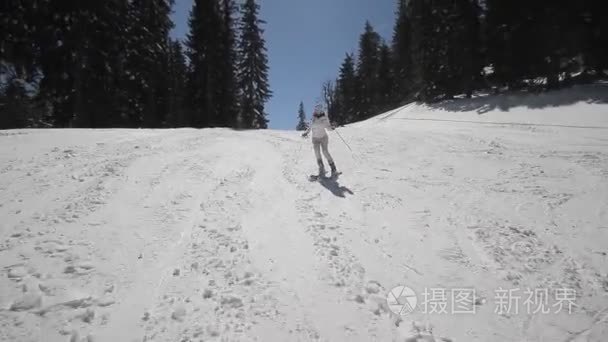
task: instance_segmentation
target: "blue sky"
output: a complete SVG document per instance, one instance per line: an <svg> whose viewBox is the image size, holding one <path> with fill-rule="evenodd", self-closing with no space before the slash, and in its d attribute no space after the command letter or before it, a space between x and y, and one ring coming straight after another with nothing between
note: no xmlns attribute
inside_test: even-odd
<svg viewBox="0 0 608 342"><path fill-rule="evenodd" d="M264 36L268 53L270 72L270 85L274 95L266 106L270 121L269 126L274 129L294 129L297 122L297 111L300 101L304 101L305 110L309 117L316 100L320 99L322 82L335 79L346 52L356 52L359 36L363 30L365 21L369 20L372 25L387 41L391 39L396 0L257 0L261 7L260 18L266 21ZM192 4L192 0L176 0L174 8L173 20L176 26L171 34L175 37L184 38L188 30L188 17Z"/></svg>

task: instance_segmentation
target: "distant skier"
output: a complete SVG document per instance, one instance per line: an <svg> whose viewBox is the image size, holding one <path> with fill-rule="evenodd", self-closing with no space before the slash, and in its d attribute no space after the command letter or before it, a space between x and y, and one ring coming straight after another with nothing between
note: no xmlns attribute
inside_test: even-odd
<svg viewBox="0 0 608 342"><path fill-rule="evenodd" d="M302 135L302 137L307 137L310 131L312 131L312 142L319 170L318 177L325 177L325 169L321 154L321 149L331 169L331 176L334 177L338 174L334 161L328 150L328 135L326 131L327 129L334 130L334 129L327 115L320 106L317 106L314 111L311 125L309 127Z"/></svg>

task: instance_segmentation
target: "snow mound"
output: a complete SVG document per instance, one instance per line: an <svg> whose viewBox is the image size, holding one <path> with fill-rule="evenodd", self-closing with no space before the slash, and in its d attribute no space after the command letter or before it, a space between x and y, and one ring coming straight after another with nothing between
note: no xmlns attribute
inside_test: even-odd
<svg viewBox="0 0 608 342"><path fill-rule="evenodd" d="M383 122L389 120L439 120L447 122L455 121L464 122L469 121L474 123L537 125L606 128L606 118L608 114L605 109L608 102L608 82L589 85L580 85L567 89L537 94L522 92L511 92L495 96L484 94L476 96L471 99L461 98L428 105L412 103L372 118L370 122Z"/></svg>

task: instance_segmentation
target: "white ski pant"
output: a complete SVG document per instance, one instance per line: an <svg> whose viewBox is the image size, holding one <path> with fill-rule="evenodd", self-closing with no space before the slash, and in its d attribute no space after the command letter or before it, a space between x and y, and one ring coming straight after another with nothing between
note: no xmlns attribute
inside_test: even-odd
<svg viewBox="0 0 608 342"><path fill-rule="evenodd" d="M330 165L334 164L333 158L331 156L328 150L328 136L326 135L319 138L313 137L312 141L315 154L319 168L323 166L321 154L321 150L327 161Z"/></svg>

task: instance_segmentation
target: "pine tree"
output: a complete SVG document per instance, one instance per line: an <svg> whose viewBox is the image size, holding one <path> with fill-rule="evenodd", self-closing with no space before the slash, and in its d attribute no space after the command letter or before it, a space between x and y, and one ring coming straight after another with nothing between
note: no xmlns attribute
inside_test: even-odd
<svg viewBox="0 0 608 342"><path fill-rule="evenodd" d="M407 4L407 0L398 0L398 7L396 15L396 21L393 32L392 48L393 66L394 64L393 76L395 80L392 97L394 104L401 104L409 98L411 90L411 77L412 73L411 50L411 24L408 17Z"/></svg>
<svg viewBox="0 0 608 342"><path fill-rule="evenodd" d="M55 126L62 127L109 127L121 125L119 106L119 83L120 71L126 45L125 24L127 20L127 2L123 0L111 0L102 2L74 2L48 1L40 2L41 6L37 8L39 15L49 19L42 21L37 36L37 43L41 56L39 68L44 76L40 84L40 96L52 109L51 117Z"/></svg>
<svg viewBox="0 0 608 342"><path fill-rule="evenodd" d="M360 36L357 71L358 85L358 95L357 120L361 120L366 119L372 115L377 109L378 99L377 97L379 85L378 75L379 61L379 50L381 39L378 33L376 33L370 23L366 21L364 33Z"/></svg>
<svg viewBox="0 0 608 342"><path fill-rule="evenodd" d="M575 2L580 6L576 12L583 21L582 28L581 39L584 43L581 44L581 49L583 53L585 65L585 70L587 74L592 73L597 77L608 77L608 21L605 17L605 10L603 10L603 2L595 0L584 0Z"/></svg>
<svg viewBox="0 0 608 342"><path fill-rule="evenodd" d="M582 0L582 1L562 3L559 7L561 13L555 17L556 20L563 20L559 25L553 27L559 29L558 38L558 44L562 46L561 50L558 46L555 52L559 57L560 74L558 77L559 85L570 85L575 81L585 80L589 81L591 76L592 70L588 65L589 59L589 43L593 36L588 30L592 26L593 18L590 11L592 7L592 1ZM564 76L562 80L559 80L560 75Z"/></svg>
<svg viewBox="0 0 608 342"><path fill-rule="evenodd" d="M432 71L440 66L433 63L436 42L432 42L432 32L433 28L437 23L433 21L431 9L425 0L410 0L407 5L407 16L410 21L410 52L411 70L410 74L411 84L411 91L413 99L424 101L431 98L434 86L430 78Z"/></svg>
<svg viewBox="0 0 608 342"><path fill-rule="evenodd" d="M501 87L505 85L512 89L518 89L524 86L523 80L537 76L534 71L538 63L538 39L534 21L538 19L533 3L520 0L509 1L493 0L486 0L487 59L494 70L489 80Z"/></svg>
<svg viewBox="0 0 608 342"><path fill-rule="evenodd" d="M177 40L171 42L170 48L169 71L169 88L168 111L168 116L167 125L170 127L184 127L189 125L190 123L187 116L186 105L186 98L185 98L187 79L187 66L181 42Z"/></svg>
<svg viewBox="0 0 608 342"><path fill-rule="evenodd" d="M393 60L389 46L383 42L379 50L378 73L378 82L376 94L377 108L378 111L384 111L394 105L393 97L395 85L393 63L392 65Z"/></svg>
<svg viewBox="0 0 608 342"><path fill-rule="evenodd" d="M328 115L332 122L336 121L334 117L337 109L336 107L337 103L336 94L336 87L332 81L325 81L322 86L322 99Z"/></svg>
<svg viewBox="0 0 608 342"><path fill-rule="evenodd" d="M481 71L481 63L479 57L479 28L475 3L470 0L438 0L431 3L424 0L411 0L407 8L407 16L411 19L410 44L410 60L412 64L412 72L413 90L417 99L425 101L433 101L451 97L464 92L470 96Z"/></svg>
<svg viewBox="0 0 608 342"><path fill-rule="evenodd" d="M219 60L222 61L217 78L219 82L215 87L217 92L218 101L217 102L218 106L217 110L220 115L217 125L225 127L236 127L238 116L238 92L236 75L237 73L236 66L237 58L236 49L234 19L235 6L233 0L222 0L222 27L220 31L221 36L220 40L221 44Z"/></svg>
<svg viewBox="0 0 608 342"><path fill-rule="evenodd" d="M221 18L218 5L216 0L195 0L189 18L189 32L186 42L188 59L189 59L188 87L187 101L191 119L191 125L198 128L209 127L216 124L220 115L218 113L217 99L214 95L217 70L221 69L221 64L217 56L221 48L221 37L218 33L221 26Z"/></svg>
<svg viewBox="0 0 608 342"><path fill-rule="evenodd" d="M31 127L34 114L33 102L26 88L26 84L22 79L16 78L14 75L0 85L0 129L11 129L27 127Z"/></svg>
<svg viewBox="0 0 608 342"><path fill-rule="evenodd" d="M539 58L539 68L538 73L540 77L545 77L547 81L546 86L549 89L555 89L561 87L560 76L563 70L562 64L572 57L570 54L570 35L576 28L572 15L574 11L572 7L573 2L565 3L560 3L560 1L544 1L537 1L544 6L537 9L539 21L536 25L539 25L538 32L543 38L538 45L541 50Z"/></svg>
<svg viewBox="0 0 608 342"><path fill-rule="evenodd" d="M233 0L196 0L193 7L190 18L190 31L186 43L190 66L188 81L189 93L187 99L192 119L192 124L196 127L236 127L239 113L239 86L237 76L237 56L234 27L234 18L235 6Z"/></svg>
<svg viewBox="0 0 608 342"><path fill-rule="evenodd" d="M263 30L260 26L266 22L258 18L258 13L260 6L253 0L246 0L241 9L242 12L240 28L241 32L239 48L240 57L239 66L239 87L241 92L241 127L245 128L266 129L268 121L264 106L272 95L269 87L268 78L268 62L267 53L263 36Z"/></svg>
<svg viewBox="0 0 608 342"><path fill-rule="evenodd" d="M5 1L0 4L0 129L20 128L34 125L33 100L25 87L36 84L35 79L38 75L36 68L39 57L37 53L36 36L37 30L34 29L38 17L34 8L35 2L23 0L19 1Z"/></svg>
<svg viewBox="0 0 608 342"><path fill-rule="evenodd" d="M298 131L304 131L308 129L308 125L306 121L306 115L304 109L304 105L301 101L299 107L298 112L298 123L296 127L297 132Z"/></svg>
<svg viewBox="0 0 608 342"><path fill-rule="evenodd" d="M337 116L333 120L340 125L356 121L357 96L358 86L358 81L355 66L353 54L346 54L345 58L341 66L339 78L337 84L337 100L340 104L341 110Z"/></svg>
<svg viewBox="0 0 608 342"><path fill-rule="evenodd" d="M480 55L480 28L479 21L480 9L476 0L456 0L446 5L447 11L443 20L448 29L448 43L447 58L442 62L447 65L446 72L447 81L443 91L447 97L464 93L470 98L480 77L482 66Z"/></svg>
<svg viewBox="0 0 608 342"><path fill-rule="evenodd" d="M328 114L331 120L335 123L339 125L345 124L345 120L343 115L344 111L342 100L340 93L340 86L339 80L336 80L334 83L328 82L331 86L328 90L328 96L331 100L331 105L328 109Z"/></svg>
<svg viewBox="0 0 608 342"><path fill-rule="evenodd" d="M169 32L173 25L169 17L173 1L159 0L131 0L129 7L129 38L126 57L127 63L125 70L128 93L130 123L134 126L153 127L161 127L165 124L168 105L168 73L170 53L169 44Z"/></svg>
<svg viewBox="0 0 608 342"><path fill-rule="evenodd" d="M9 73L20 79L31 81L36 74L36 63L39 56L37 53L36 36L38 31L36 28L36 22L39 18L38 13L35 9L35 2L23 0L15 0L13 1L4 1L0 3L0 65L2 68L0 71L2 75Z"/></svg>
<svg viewBox="0 0 608 342"><path fill-rule="evenodd" d="M67 127L74 126L76 119L82 120L86 110L83 100L84 84L81 80L84 73L82 60L86 38L85 23L82 19L83 14L91 11L86 5L73 3L58 3L38 2L39 7L35 10L35 17L43 18L33 30L35 35L35 44L40 54L37 65L43 76L40 82L38 98L41 102L46 103L50 111L46 116L54 127ZM57 5L54 9L52 5Z"/></svg>

